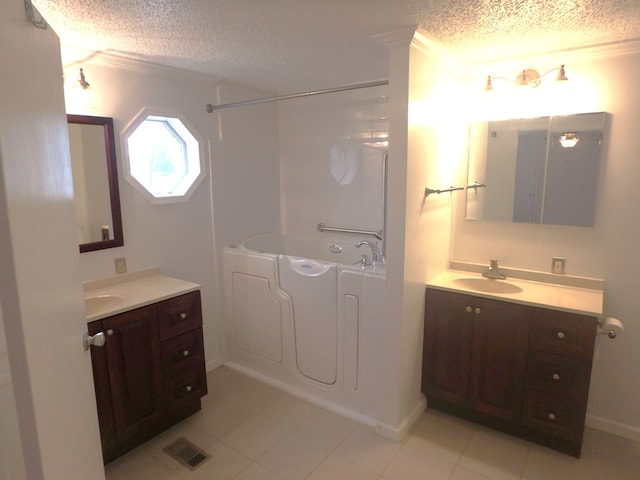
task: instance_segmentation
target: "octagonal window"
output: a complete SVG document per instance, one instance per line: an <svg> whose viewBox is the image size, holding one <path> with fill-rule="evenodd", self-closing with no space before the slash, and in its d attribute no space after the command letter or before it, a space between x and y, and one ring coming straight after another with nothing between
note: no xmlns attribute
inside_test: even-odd
<svg viewBox="0 0 640 480"><path fill-rule="evenodd" d="M172 116L153 114L145 109L130 124L123 133L124 147L126 154L125 176L129 182L154 203L164 203L183 200L188 198L203 176L203 171L200 150L201 142L196 137L195 132L180 115Z"/></svg>

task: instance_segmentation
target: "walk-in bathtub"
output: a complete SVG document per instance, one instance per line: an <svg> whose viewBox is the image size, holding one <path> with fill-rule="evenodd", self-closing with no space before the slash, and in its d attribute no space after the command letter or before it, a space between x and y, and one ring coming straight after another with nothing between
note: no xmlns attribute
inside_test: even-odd
<svg viewBox="0 0 640 480"><path fill-rule="evenodd" d="M385 274L383 266L362 266L362 254L372 255L368 247L356 248L357 236L351 241L328 241L269 234L252 238L237 246L226 247L223 254L227 345L227 365L317 404L366 423L380 427L385 422L383 385L379 374L385 369L385 327L384 316Z"/></svg>

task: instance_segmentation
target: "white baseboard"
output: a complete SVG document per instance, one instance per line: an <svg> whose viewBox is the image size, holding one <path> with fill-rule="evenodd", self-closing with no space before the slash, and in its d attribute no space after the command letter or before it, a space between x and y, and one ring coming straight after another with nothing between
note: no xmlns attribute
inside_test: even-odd
<svg viewBox="0 0 640 480"><path fill-rule="evenodd" d="M640 428L621 423L608 419L588 414L585 422L587 426L602 431L622 437L638 442L640 442Z"/></svg>
<svg viewBox="0 0 640 480"><path fill-rule="evenodd" d="M226 362L225 366L243 373L255 379L279 389L319 407L323 408L365 425L373 427L377 433L383 437L396 442L402 441L408 434L412 426L422 413L426 406L426 398L422 396L410 413L401 421L399 427L381 423L373 418L351 409L342 406L321 398L302 390L232 362Z"/></svg>
<svg viewBox="0 0 640 480"><path fill-rule="evenodd" d="M420 399L409 414L401 421L398 427L395 427L380 423L376 424L376 432L383 437L396 442L402 441L410 432L411 428L426 408L426 398L422 394Z"/></svg>
<svg viewBox="0 0 640 480"><path fill-rule="evenodd" d="M206 372L210 372L220 367L224 364L222 357L217 357L215 358L210 360L206 362Z"/></svg>

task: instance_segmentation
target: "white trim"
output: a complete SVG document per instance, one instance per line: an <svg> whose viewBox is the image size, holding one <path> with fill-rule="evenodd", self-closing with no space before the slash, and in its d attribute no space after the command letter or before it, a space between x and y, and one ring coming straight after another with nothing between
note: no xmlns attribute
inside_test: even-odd
<svg viewBox="0 0 640 480"><path fill-rule="evenodd" d="M640 427L636 427L593 415L587 414L586 419L586 426L605 432L632 440L636 442L640 442Z"/></svg>
<svg viewBox="0 0 640 480"><path fill-rule="evenodd" d="M376 41L387 47L404 46L402 45L408 46L411 42L414 35L416 31L415 27L405 29L395 30L379 34L372 35L371 38Z"/></svg>
<svg viewBox="0 0 640 480"><path fill-rule="evenodd" d="M223 357L214 357L216 358L210 360L206 362L206 372L210 372L222 366L223 366L224 362L222 358Z"/></svg>
<svg viewBox="0 0 640 480"><path fill-rule="evenodd" d="M123 129L120 134L122 158L121 160L124 179L137 191L153 205L160 205L180 203L189 201L191 197L207 174L206 170L207 164L205 155L207 151L205 148L206 143L200 133L185 116L182 112L170 109L151 107L143 107ZM191 180L191 184L182 195L156 197L143 185L135 178L131 172L128 143L128 139L136 130L149 116L163 117L168 118L175 118L181 123L197 143L199 170L199 174Z"/></svg>
<svg viewBox="0 0 640 480"><path fill-rule="evenodd" d="M383 437L397 442L401 442L408 436L411 429L415 423L425 410L427 402L425 396L421 395L420 399L409 414L401 420L398 427L392 427L388 425L380 423L376 425L376 432Z"/></svg>
<svg viewBox="0 0 640 480"><path fill-rule="evenodd" d="M122 69L147 75L151 72L157 75L165 77L173 77L179 79L188 76L205 84L214 86L223 78L209 74L175 67L158 64L150 61L123 56L117 52L112 52L96 51L79 48L71 45L61 44L62 52L63 68L65 75L69 72L76 72L79 66L87 64Z"/></svg>
<svg viewBox="0 0 640 480"><path fill-rule="evenodd" d="M363 424L373 427L378 431L378 427L379 423L374 419L348 408L336 404L330 401L321 398L297 388L251 370L233 362L225 362L225 366L242 373L254 379L262 382L306 401L314 405ZM387 438L394 439L394 435L386 437L386 431L392 432L397 431L391 427L385 426L385 434L379 433Z"/></svg>

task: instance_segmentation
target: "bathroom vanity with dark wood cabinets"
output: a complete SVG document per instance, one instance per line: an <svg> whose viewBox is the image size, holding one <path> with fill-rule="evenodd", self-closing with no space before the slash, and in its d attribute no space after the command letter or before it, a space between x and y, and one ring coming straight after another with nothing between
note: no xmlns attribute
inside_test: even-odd
<svg viewBox="0 0 640 480"><path fill-rule="evenodd" d="M207 393L200 292L194 291L88 323L90 336L104 331L106 341L103 348L91 346L94 381L104 462L108 463L183 419L201 409L201 397Z"/></svg>
<svg viewBox="0 0 640 480"><path fill-rule="evenodd" d="M426 293L422 385L429 407L445 411L578 457L581 451L597 323L597 318L593 316L508 302L484 297L427 288Z"/></svg>

